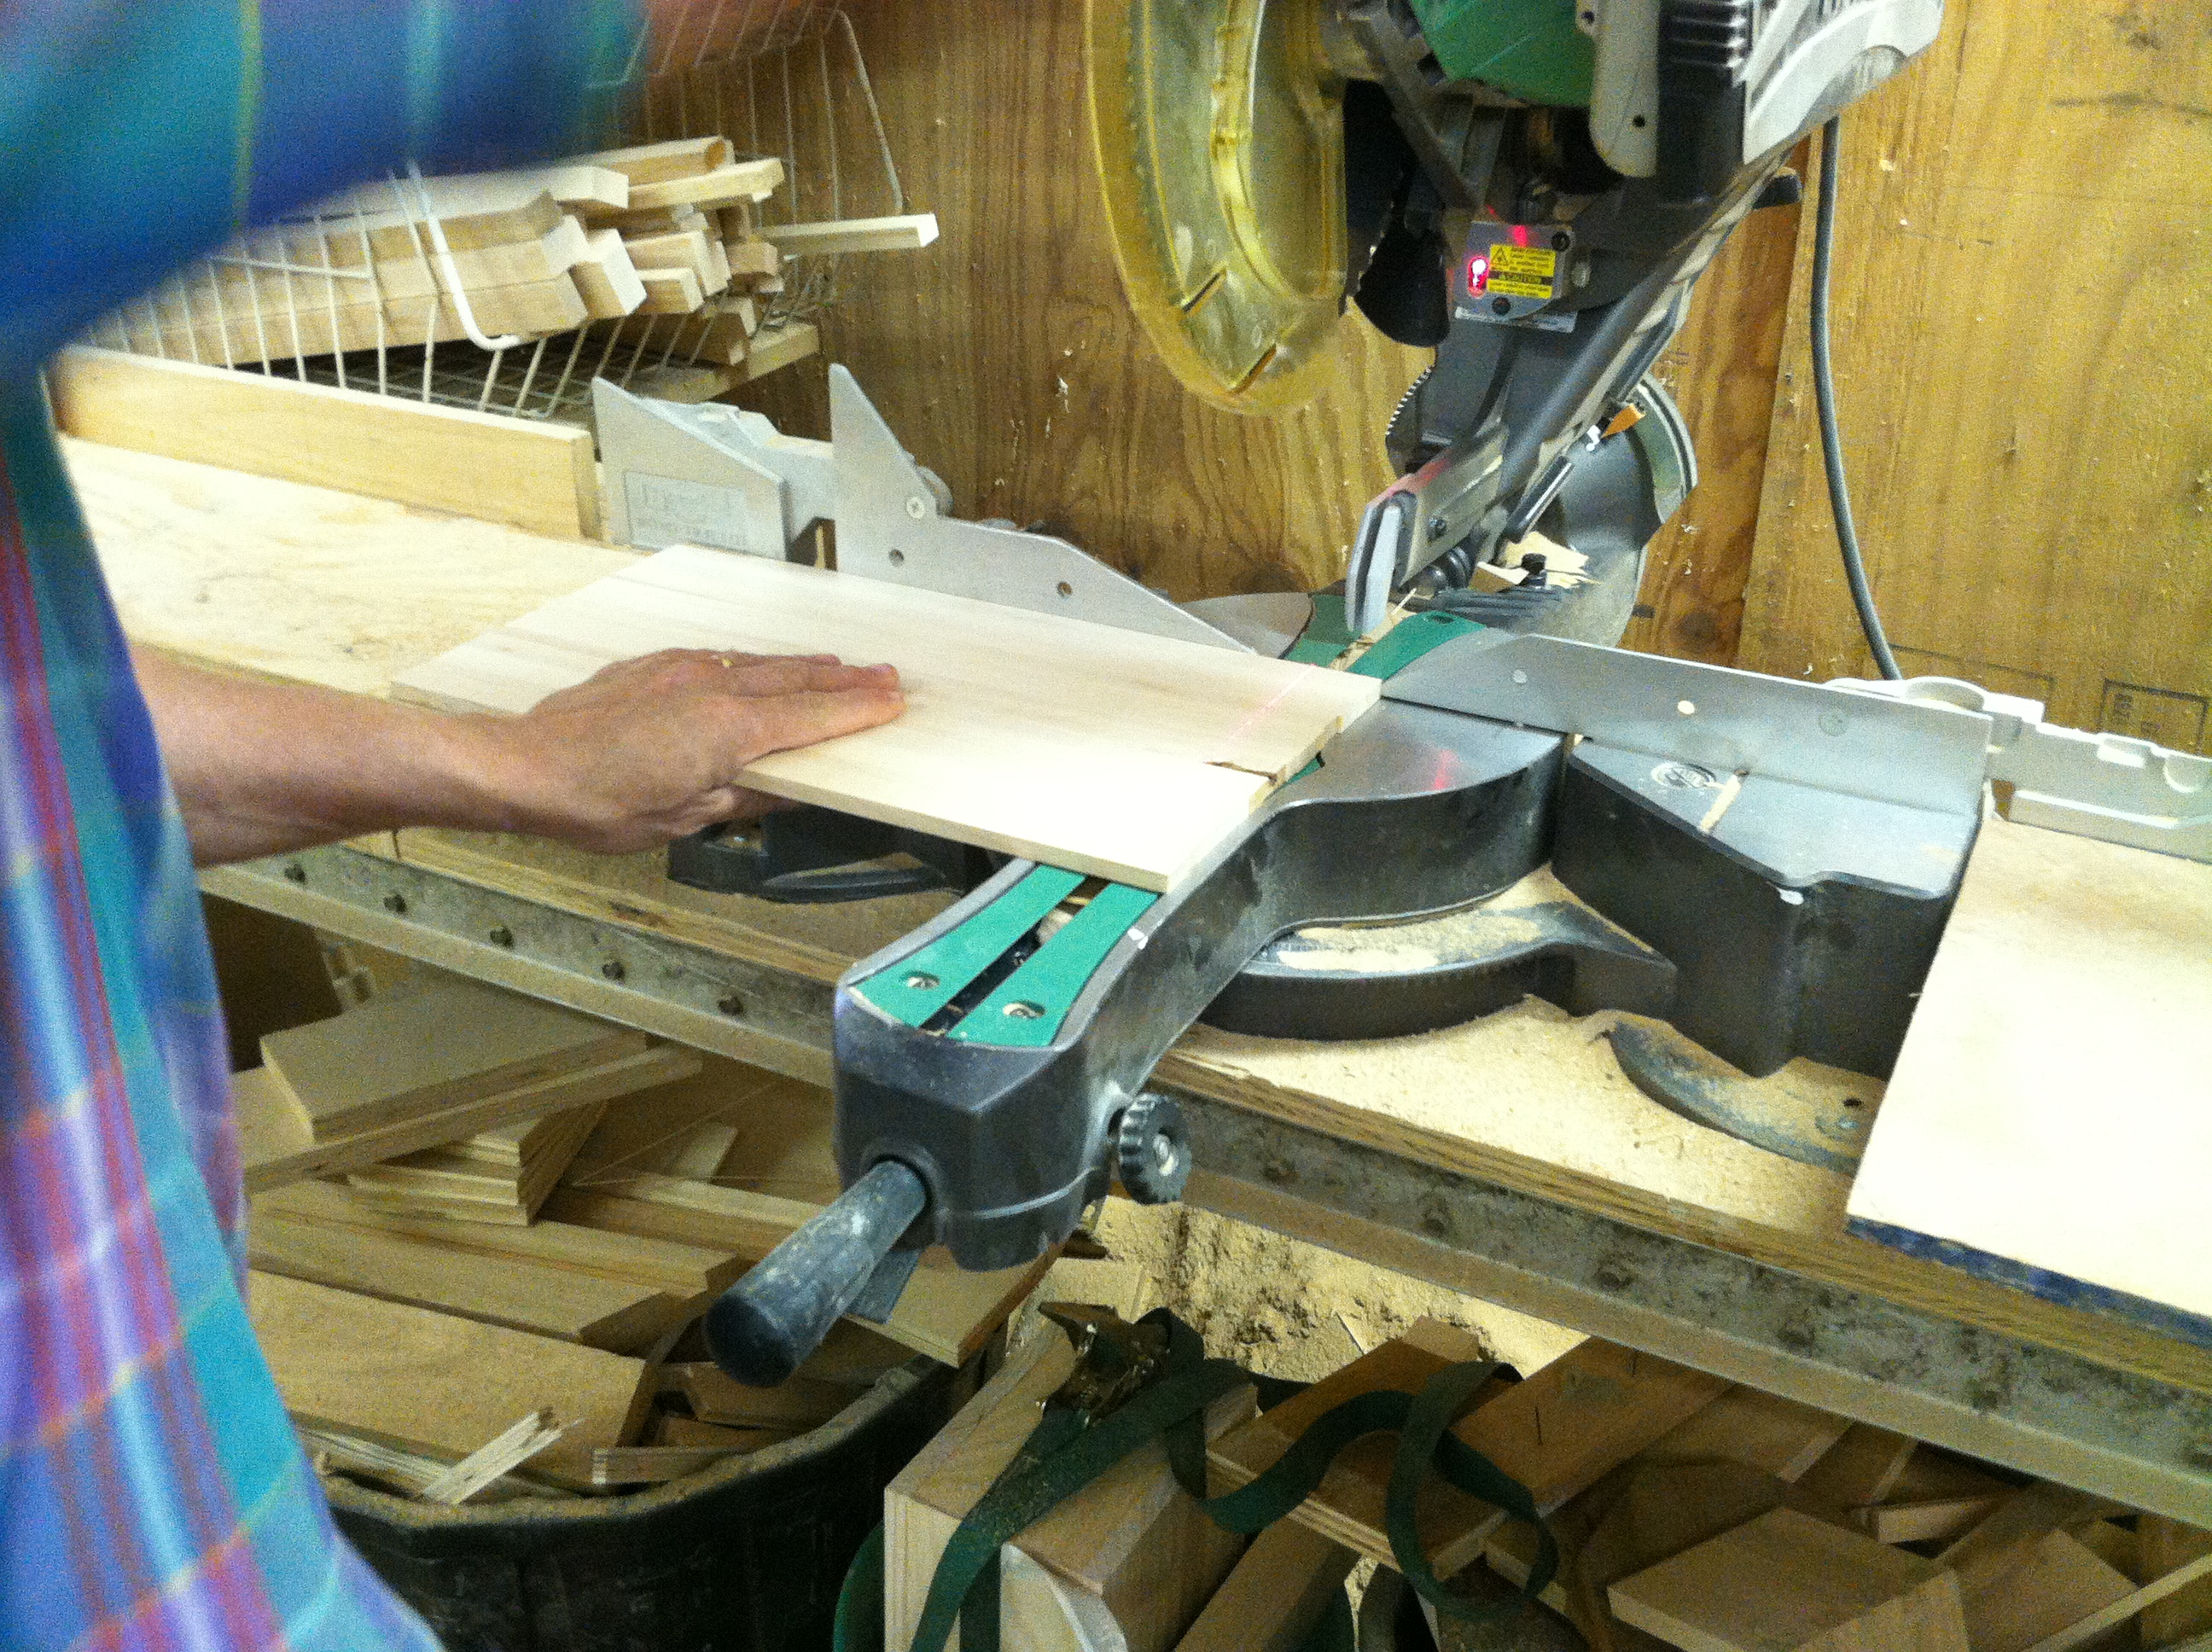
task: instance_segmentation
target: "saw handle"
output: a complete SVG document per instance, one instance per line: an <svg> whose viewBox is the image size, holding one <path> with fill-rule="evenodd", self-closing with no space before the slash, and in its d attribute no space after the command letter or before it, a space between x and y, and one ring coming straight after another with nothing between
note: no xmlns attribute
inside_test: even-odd
<svg viewBox="0 0 2212 1652"><path fill-rule="evenodd" d="M719 1297L704 1317L705 1337L716 1364L741 1383L773 1388L790 1377L859 1297L879 1264L922 1212L927 1200L925 1183L908 1165L888 1158L876 1164L817 1215L796 1230Z"/></svg>

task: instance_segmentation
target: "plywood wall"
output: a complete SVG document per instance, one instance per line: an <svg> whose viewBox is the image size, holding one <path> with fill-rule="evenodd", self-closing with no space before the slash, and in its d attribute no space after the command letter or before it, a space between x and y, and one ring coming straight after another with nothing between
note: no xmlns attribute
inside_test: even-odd
<svg viewBox="0 0 2212 1652"><path fill-rule="evenodd" d="M1293 415L1265 420L1217 410L1184 392L1156 360L1126 304L1112 260L1086 123L1079 0L909 0L852 6L851 15L911 208L937 213L943 239L926 252L847 261L848 300L823 320L823 357L765 379L740 396L796 432L825 434L824 361L850 366L917 458L947 479L960 513L1043 524L1179 598L1249 590L1310 588L1337 579L1364 504L1391 478L1380 438L1395 404L1428 356L1385 342L1355 315L1340 325L1334 389ZM1724 253L1668 365L1705 452L1708 478L1690 513L1695 531L1673 533L1657 557L1638 635L1650 644L1725 659L1732 653L1754 520L1795 223L1787 212L1765 215ZM787 106L797 111L803 211L827 216L822 141L805 111L822 99L814 56L804 49L777 67L672 78L657 88L645 112L653 137L721 126L740 143L780 149ZM884 211L841 38L825 47L837 99L844 211Z"/></svg>
<svg viewBox="0 0 2212 1652"><path fill-rule="evenodd" d="M1950 0L1940 43L1912 71L1847 114L1835 302L1838 395L1856 507L1881 609L1905 670L1955 675L2048 701L2054 720L2211 751L2212 650L2212 11L2197 0ZM1786 676L1863 674L1870 669L1838 569L1821 471L1803 315L1792 314L1775 414L1741 663Z"/></svg>

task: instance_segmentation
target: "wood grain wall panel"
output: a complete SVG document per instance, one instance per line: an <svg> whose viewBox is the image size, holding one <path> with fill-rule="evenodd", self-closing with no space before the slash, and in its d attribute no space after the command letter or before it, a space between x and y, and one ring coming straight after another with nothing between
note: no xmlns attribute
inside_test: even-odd
<svg viewBox="0 0 2212 1652"><path fill-rule="evenodd" d="M1951 0L1939 43L1913 70L1846 115L1835 293L1838 389L1855 507L1887 629L1907 671L1957 675L2048 700L2053 720L2205 750L2212 683L2212 406L2204 376L2212 339L2212 15L2180 0L2082 8L2052 0ZM1841 576L1822 477L1804 316L1792 313L1774 416L1742 663L1785 675L1821 677L1871 671ZM1809 214L1798 255L1801 291L1809 271Z"/></svg>
<svg viewBox="0 0 2212 1652"><path fill-rule="evenodd" d="M827 435L826 363L841 361L853 369L916 458L946 478L960 513L1044 524L1176 598L1321 586L1338 578L1364 503L1391 478L1381 439L1390 412L1429 355L1389 343L1354 313L1339 329L1337 381L1312 404L1275 419L1221 411L1188 394L1157 360L1125 300L1113 262L1086 120L1080 3L912 0L850 8L910 208L938 214L942 239L926 251L845 259L844 302L823 319L823 353L737 394L796 433ZM1768 213L1724 250L1691 326L1669 355L1694 430L1716 435L1686 556L1663 557L1644 596L1656 615L1635 634L1642 644L1723 659L1733 654L1735 604L1747 564L1778 343L1743 318L1778 317L1787 299L1788 256L1741 252L1777 237ZM781 71L745 67L662 79L647 98L640 137L663 138L719 125L741 144L785 147ZM823 166L818 68L811 46L792 54L795 188L763 209L769 216L830 216ZM825 45L835 86L842 212L888 212L866 124L835 35Z"/></svg>

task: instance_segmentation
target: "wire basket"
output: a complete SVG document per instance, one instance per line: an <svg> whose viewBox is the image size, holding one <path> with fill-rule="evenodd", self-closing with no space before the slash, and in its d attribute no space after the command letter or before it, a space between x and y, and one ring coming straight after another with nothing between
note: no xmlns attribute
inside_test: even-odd
<svg viewBox="0 0 2212 1652"><path fill-rule="evenodd" d="M645 388L698 362L713 324L698 317L638 315L523 337L484 330L452 264L440 215L412 167L333 209L327 203L247 236L106 318L88 341L112 348L489 412L589 425L592 379ZM697 0L667 7L593 88L613 108L610 146L720 134L743 152L781 159L786 182L761 208L767 222L795 222L904 213L906 201L857 35L843 8L827 0ZM784 288L762 306L761 326L781 329L811 320L843 299L842 256L795 256L786 268ZM420 301L394 319L383 303L356 301L394 282ZM387 234L396 224L406 233L397 255Z"/></svg>

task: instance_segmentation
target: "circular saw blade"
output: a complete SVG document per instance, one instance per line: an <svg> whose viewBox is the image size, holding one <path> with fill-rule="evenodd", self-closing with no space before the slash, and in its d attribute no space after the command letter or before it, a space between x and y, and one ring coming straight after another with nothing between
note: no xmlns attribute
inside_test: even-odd
<svg viewBox="0 0 2212 1652"><path fill-rule="evenodd" d="M1256 413L1283 412L1316 394L1334 370L1331 335L1343 307L1346 267L1342 94L1322 56L1316 0L1088 0L1087 76L1095 149L1117 264L1130 302L1159 355L1186 387L1218 406Z"/></svg>

